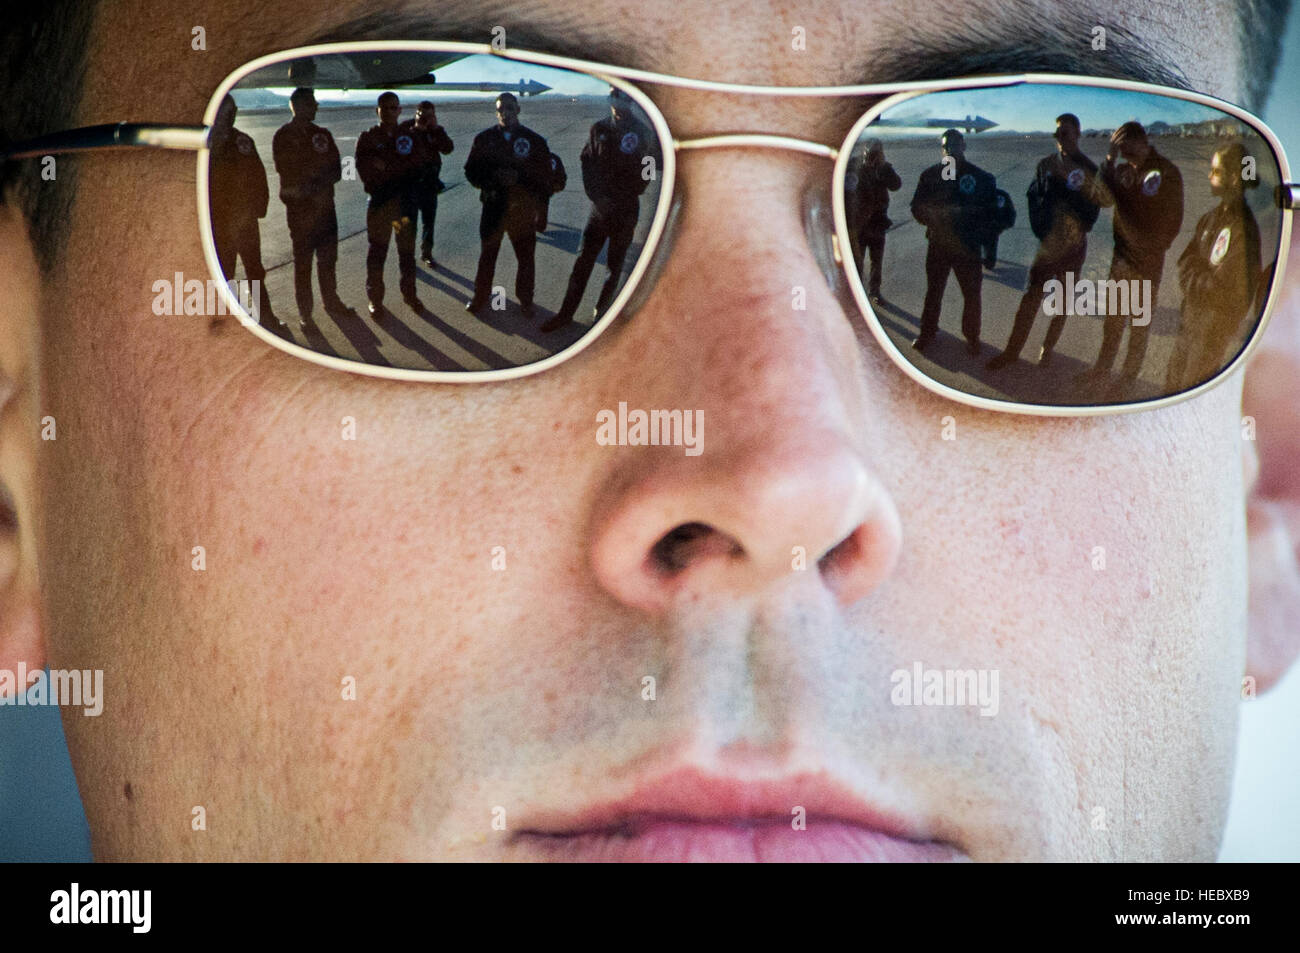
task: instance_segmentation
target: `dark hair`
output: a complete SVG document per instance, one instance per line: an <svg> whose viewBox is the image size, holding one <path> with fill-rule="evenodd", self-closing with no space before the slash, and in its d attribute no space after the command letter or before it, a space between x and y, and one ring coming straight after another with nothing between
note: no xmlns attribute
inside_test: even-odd
<svg viewBox="0 0 1300 953"><path fill-rule="evenodd" d="M1116 131L1122 138L1135 140L1144 143L1148 142L1148 137L1145 128L1141 123L1131 120L1121 125Z"/></svg>
<svg viewBox="0 0 1300 953"><path fill-rule="evenodd" d="M309 98L314 100L314 90L310 87L301 86L294 89L289 98L291 102L296 102Z"/></svg>
<svg viewBox="0 0 1300 953"><path fill-rule="evenodd" d="M1064 113L1056 117L1055 123L1062 125L1069 125L1077 132L1081 131L1081 126L1079 118L1074 113Z"/></svg>
<svg viewBox="0 0 1300 953"><path fill-rule="evenodd" d="M400 103L400 99L396 93L392 91L386 91L377 98L377 105L381 105L386 101L394 100Z"/></svg>
<svg viewBox="0 0 1300 953"><path fill-rule="evenodd" d="M0 32L0 143L17 141L75 126L85 80L85 62L97 6L90 0L48 0L39 4L11 4L6 10ZM70 219L78 166L77 161L59 162L57 179L47 182L35 177L18 177L25 167L20 160L0 170L0 201L15 201L26 217L41 271L51 270L61 254L64 229L57 227Z"/></svg>

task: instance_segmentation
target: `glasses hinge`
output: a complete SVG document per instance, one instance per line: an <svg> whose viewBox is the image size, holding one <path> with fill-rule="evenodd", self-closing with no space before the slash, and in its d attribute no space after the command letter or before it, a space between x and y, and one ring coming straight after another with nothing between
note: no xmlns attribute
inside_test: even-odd
<svg viewBox="0 0 1300 953"><path fill-rule="evenodd" d="M1280 184L1277 188L1278 205L1282 208L1288 210L1300 209L1300 183L1292 182Z"/></svg>

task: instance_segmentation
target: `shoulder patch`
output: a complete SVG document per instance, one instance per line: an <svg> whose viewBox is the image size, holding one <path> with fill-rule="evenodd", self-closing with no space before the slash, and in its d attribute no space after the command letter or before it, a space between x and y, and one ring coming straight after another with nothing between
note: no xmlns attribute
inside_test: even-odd
<svg viewBox="0 0 1300 953"><path fill-rule="evenodd" d="M1215 240L1210 253L1209 260L1212 265L1217 265L1221 263L1226 256L1230 246L1231 234L1230 228L1225 226L1219 232Z"/></svg>

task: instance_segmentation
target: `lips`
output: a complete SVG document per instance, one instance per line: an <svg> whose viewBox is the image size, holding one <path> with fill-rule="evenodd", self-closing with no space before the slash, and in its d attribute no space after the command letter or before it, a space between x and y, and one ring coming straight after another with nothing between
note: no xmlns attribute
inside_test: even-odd
<svg viewBox="0 0 1300 953"><path fill-rule="evenodd" d="M841 784L823 775L804 775L776 780L746 780L708 775L685 769L636 786L629 796L572 811L539 812L528 819L510 843L519 856L528 859L579 862L950 862L968 859L953 845L925 838L918 823L874 808Z"/></svg>

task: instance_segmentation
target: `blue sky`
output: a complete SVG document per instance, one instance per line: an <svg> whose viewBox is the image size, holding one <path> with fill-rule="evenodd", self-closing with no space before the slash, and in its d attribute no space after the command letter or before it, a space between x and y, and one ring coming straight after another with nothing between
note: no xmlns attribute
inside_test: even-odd
<svg viewBox="0 0 1300 953"><path fill-rule="evenodd" d="M1062 112L1076 112L1084 128L1112 129L1133 118L1147 125L1159 120L1169 123L1195 122L1223 116L1217 111L1191 102L1129 91L1089 87L1065 87L1057 85L1024 84L1018 86L926 94L893 107L882 118L892 120L940 118L953 119L979 115L997 123L1002 130L1050 132L1054 130L1054 118Z"/></svg>

